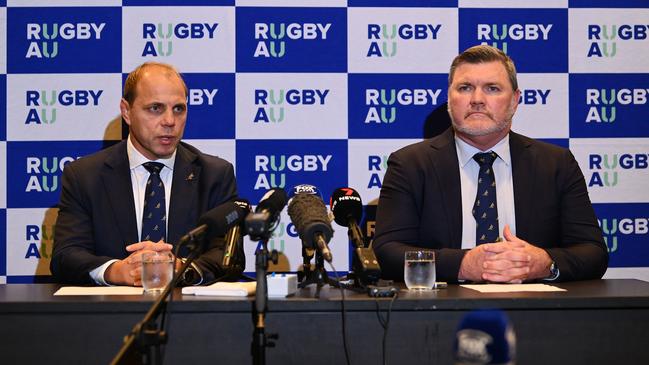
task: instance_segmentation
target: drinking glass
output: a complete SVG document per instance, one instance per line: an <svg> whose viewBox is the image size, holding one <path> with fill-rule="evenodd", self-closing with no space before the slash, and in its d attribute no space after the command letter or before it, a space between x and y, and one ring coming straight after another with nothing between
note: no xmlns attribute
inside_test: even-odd
<svg viewBox="0 0 649 365"><path fill-rule="evenodd" d="M404 274L405 283L409 290L430 290L434 289L436 279L435 256L434 251L426 250L418 250L414 251L405 251Z"/></svg>
<svg viewBox="0 0 649 365"><path fill-rule="evenodd" d="M173 275L173 255L169 252L147 252L142 254L142 285L146 293L153 293L163 291L164 289L172 279Z"/></svg>

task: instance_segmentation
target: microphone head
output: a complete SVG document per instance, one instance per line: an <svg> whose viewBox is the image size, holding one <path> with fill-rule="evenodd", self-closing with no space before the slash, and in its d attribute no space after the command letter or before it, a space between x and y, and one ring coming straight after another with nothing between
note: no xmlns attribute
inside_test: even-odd
<svg viewBox="0 0 649 365"><path fill-rule="evenodd" d="M334 219L336 223L342 226L348 226L350 218L353 218L357 223L361 221L363 210L362 200L358 192L352 188L337 188L332 194L330 201L330 208L334 216Z"/></svg>
<svg viewBox="0 0 649 365"><path fill-rule="evenodd" d="M477 310L471 312L464 316L459 325L457 330L454 348L456 365L461 364L471 365L484 364L513 364L515 360L515 334L512 326L506 314L500 310Z"/></svg>
<svg viewBox="0 0 649 365"><path fill-rule="evenodd" d="M290 200L288 208L288 213L305 247L315 249L317 244L315 239L316 233L321 233L325 241L328 243L333 235L333 230L330 223L326 207L323 201L318 196L309 194L297 194Z"/></svg>
<svg viewBox="0 0 649 365"><path fill-rule="evenodd" d="M314 195L318 196L321 200L323 199L322 195L320 191L316 186L308 184L301 184L293 187L294 188L290 190L290 198L292 198L297 195L300 194L305 194Z"/></svg>
<svg viewBox="0 0 649 365"><path fill-rule="evenodd" d="M224 203L208 211L201 216L198 221L198 225L207 225L206 239L208 239L225 235L228 229L239 223L243 220L250 210L248 201L243 199L240 199Z"/></svg>
<svg viewBox="0 0 649 365"><path fill-rule="evenodd" d="M255 210L257 213L261 212L265 210L271 212L275 214L279 214L287 203L287 195L283 188L274 188L267 191L261 199Z"/></svg>

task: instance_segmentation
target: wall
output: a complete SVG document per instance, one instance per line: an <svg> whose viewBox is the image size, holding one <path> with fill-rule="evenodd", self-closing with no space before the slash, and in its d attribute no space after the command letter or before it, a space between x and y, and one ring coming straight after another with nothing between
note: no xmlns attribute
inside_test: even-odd
<svg viewBox="0 0 649 365"><path fill-rule="evenodd" d="M480 42L504 49L517 63L523 97L512 127L515 131L571 148L581 166L611 253L609 277L633 277L649 279L649 209L648 168L649 10L646 0L552 0L548 1L408 0L178 0L174 1L112 0L0 0L0 103L0 148L0 282L15 283L47 281L61 171L67 163L122 138L124 131L117 111L123 79L135 66L149 59L175 64L184 74L190 89L188 124L184 139L207 152L221 156L235 163L240 195L255 203L270 186L291 187L302 182L318 185L326 201L335 187L356 187L366 203L377 200L388 154L402 146L422 139L425 132L444 124L447 70L456 53ZM295 271L301 262L300 245L286 214L270 244L283 252L278 269ZM345 229L338 226L331 244L337 271L349 269L349 253ZM246 242L249 271L254 271L254 243Z"/></svg>

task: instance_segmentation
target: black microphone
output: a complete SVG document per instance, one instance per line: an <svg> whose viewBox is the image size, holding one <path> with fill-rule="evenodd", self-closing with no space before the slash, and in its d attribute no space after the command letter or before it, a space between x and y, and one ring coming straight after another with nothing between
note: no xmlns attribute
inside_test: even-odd
<svg viewBox="0 0 649 365"><path fill-rule="evenodd" d="M242 237L241 230L241 226L243 222L243 218L247 216L251 210L250 204L247 200L243 199L238 199L233 202L237 205L243 210L243 216L239 220L238 224L236 224L229 229L225 237L225 248L222 263L223 268L229 268L235 250Z"/></svg>
<svg viewBox="0 0 649 365"><path fill-rule="evenodd" d="M350 238L355 247L360 248L365 247L360 228L358 225L362 217L362 213L363 209L361 197L356 190L346 187L348 188L337 188L332 194L330 200L330 208L334 216L334 221L341 226L348 227L350 231Z"/></svg>
<svg viewBox="0 0 649 365"><path fill-rule="evenodd" d="M323 201L318 196L309 194L297 194L290 200L288 208L288 213L301 239L304 246L308 249L318 249L322 254L323 258L329 262L332 262L332 254L328 247L328 243L333 235L333 230L330 223L326 208Z"/></svg>
<svg viewBox="0 0 649 365"><path fill-rule="evenodd" d="M224 236L230 228L239 223L248 212L234 202L230 201L222 204L208 211L201 216L198 221L198 226L189 232L180 239L179 245L196 245L200 241L205 242L214 237ZM193 250L197 247L189 247Z"/></svg>
<svg viewBox="0 0 649 365"><path fill-rule="evenodd" d="M330 208L334 216L335 223L348 228L348 236L355 248L355 256L353 264L355 273L364 284L374 284L380 279L381 273L380 266L372 248L366 248L365 245L362 232L358 224L362 218L363 208L361 197L357 191L352 188L347 187L337 189L332 193L330 201Z"/></svg>
<svg viewBox="0 0 649 365"><path fill-rule="evenodd" d="M255 210L255 212L248 215L245 220L245 225L246 231L250 236L252 240L259 240L267 238L272 231L278 219L281 212L286 205L287 199L287 193L281 188L273 188L266 193L261 199Z"/></svg>
<svg viewBox="0 0 649 365"><path fill-rule="evenodd" d="M506 314L500 310L475 310L464 316L457 329L454 347L455 358L456 364L470 364L474 365L483 364L515 364L515 344L516 342L514 330Z"/></svg>

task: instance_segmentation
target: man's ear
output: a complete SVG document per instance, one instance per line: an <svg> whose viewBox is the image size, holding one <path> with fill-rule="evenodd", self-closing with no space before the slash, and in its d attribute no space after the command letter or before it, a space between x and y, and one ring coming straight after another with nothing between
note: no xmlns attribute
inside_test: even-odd
<svg viewBox="0 0 649 365"><path fill-rule="evenodd" d="M120 109L122 118L125 122L126 124L130 126L130 106L128 102L123 98L122 98L120 102Z"/></svg>

